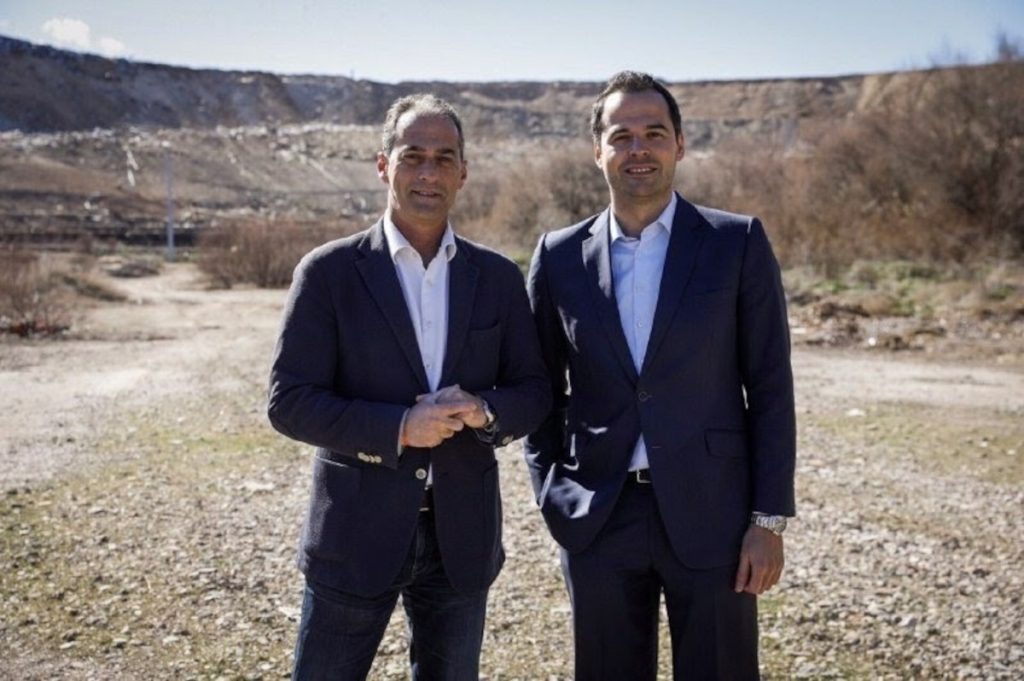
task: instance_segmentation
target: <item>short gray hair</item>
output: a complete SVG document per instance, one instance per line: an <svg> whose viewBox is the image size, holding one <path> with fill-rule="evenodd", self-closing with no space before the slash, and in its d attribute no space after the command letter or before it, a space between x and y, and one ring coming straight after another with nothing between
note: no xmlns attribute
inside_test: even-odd
<svg viewBox="0 0 1024 681"><path fill-rule="evenodd" d="M419 93L398 98L388 109L383 127L382 140L382 149L385 155L389 155L393 149L397 138L397 126L401 117L408 112L413 112L417 114L436 115L443 116L449 119L457 129L460 157L464 158L464 140L462 122L457 112L451 104L435 95L423 93Z"/></svg>

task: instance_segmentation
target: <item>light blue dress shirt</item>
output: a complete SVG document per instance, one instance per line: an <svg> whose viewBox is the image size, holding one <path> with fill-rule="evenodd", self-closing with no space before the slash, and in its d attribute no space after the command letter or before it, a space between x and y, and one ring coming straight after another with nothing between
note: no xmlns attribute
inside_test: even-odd
<svg viewBox="0 0 1024 681"><path fill-rule="evenodd" d="M643 363L654 318L664 266L677 204L677 198L674 191L670 202L655 221L645 227L638 238L626 236L612 212L610 218L611 264L615 294L620 320L635 367L639 374ZM649 467L646 445L641 434L634 448L629 469L631 471Z"/></svg>

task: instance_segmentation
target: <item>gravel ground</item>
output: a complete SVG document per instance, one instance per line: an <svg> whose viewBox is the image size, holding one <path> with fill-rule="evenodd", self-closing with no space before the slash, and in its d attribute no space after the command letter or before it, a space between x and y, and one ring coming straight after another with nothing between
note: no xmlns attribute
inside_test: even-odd
<svg viewBox="0 0 1024 681"><path fill-rule="evenodd" d="M174 276L131 285L149 304L104 310L89 342L0 344L0 378L19 390L3 392L0 404L18 425L0 436L3 492L0 512L0 678L22 679L273 679L288 675L302 582L292 563L307 492L310 452L274 434L263 419L264 376L277 313L273 297L258 291L199 293ZM1014 679L1024 677L1024 586L1019 567L1024 561L1024 377L1018 369L798 348L795 354L800 428L799 517L786 533L788 566L780 586L761 601L762 669L766 678ZM485 679L571 679L569 611L553 544L533 506L518 444L501 455L507 565L491 592L483 664ZM395 614L370 678L407 677L403 617ZM48 388L54 390L58 416L30 421ZM162 330L154 339L103 336L159 322ZM108 365L119 371L95 393L88 377ZM669 679L667 646L662 644L662 676ZM70 380L76 399L64 399Z"/></svg>

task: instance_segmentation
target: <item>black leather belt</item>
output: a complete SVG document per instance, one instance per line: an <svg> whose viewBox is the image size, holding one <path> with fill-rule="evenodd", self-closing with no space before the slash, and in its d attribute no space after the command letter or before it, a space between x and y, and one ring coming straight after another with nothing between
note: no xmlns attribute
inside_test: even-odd
<svg viewBox="0 0 1024 681"><path fill-rule="evenodd" d="M427 487L424 491L419 510L421 512L430 512L434 510L434 504L432 491L432 487Z"/></svg>
<svg viewBox="0 0 1024 681"><path fill-rule="evenodd" d="M639 485L648 485L652 484L652 480L649 468L628 471L627 481Z"/></svg>

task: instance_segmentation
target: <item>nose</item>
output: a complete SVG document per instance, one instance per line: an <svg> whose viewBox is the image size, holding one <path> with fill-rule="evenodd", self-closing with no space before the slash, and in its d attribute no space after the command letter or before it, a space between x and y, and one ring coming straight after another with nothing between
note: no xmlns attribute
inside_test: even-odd
<svg viewBox="0 0 1024 681"><path fill-rule="evenodd" d="M642 137L637 136L632 138L629 147L629 151L630 155L641 155L649 153L649 151Z"/></svg>
<svg viewBox="0 0 1024 681"><path fill-rule="evenodd" d="M433 160L429 159L425 159L418 165L418 175L419 179L429 181L435 179L438 173L438 164Z"/></svg>

